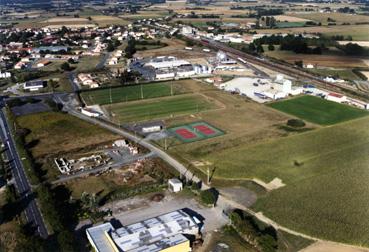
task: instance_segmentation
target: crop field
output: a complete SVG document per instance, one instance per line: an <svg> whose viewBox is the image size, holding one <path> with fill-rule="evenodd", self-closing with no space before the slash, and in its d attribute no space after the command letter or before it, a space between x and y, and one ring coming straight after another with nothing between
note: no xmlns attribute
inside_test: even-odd
<svg viewBox="0 0 369 252"><path fill-rule="evenodd" d="M327 19L330 18L336 21L337 24L347 23L354 24L358 22L369 22L369 17L364 15L354 15L342 13L324 13L317 12L313 13L292 13L288 15L299 18L312 20L317 22L321 22L323 25L328 23Z"/></svg>
<svg viewBox="0 0 369 252"><path fill-rule="evenodd" d="M305 120L315 123L323 125L330 125L353 119L360 117L369 115L367 111L342 104L326 100L318 97L312 96L301 96L303 97L292 98L292 99L270 103L268 106L281 111L298 117Z"/></svg>
<svg viewBox="0 0 369 252"><path fill-rule="evenodd" d="M369 119L368 117L349 122L303 134L249 149L242 153L243 157L254 153L258 155L250 160L256 166L255 160L267 159L269 161L260 161L258 165L263 171L266 166L270 168L270 172L279 177L285 179L287 186L271 192L257 202L254 208L281 224L298 231L317 236L321 238L365 246L369 246L369 215L367 210L369 206L369 187L367 180L369 176L368 169L369 158L367 154L369 150L369 132L368 127ZM243 171L249 173L249 158L243 158ZM231 174L228 169L223 175L230 174L234 176L241 175L233 169ZM298 160L300 165L292 166L293 160ZM257 170L254 174L259 174L268 179ZM258 150L264 152L260 156ZM220 155L219 160L225 156ZM233 163L228 163L229 168ZM226 157L230 159L235 156Z"/></svg>
<svg viewBox="0 0 369 252"><path fill-rule="evenodd" d="M279 22L275 24L277 25L276 26L279 28L286 28L297 27L301 27L305 26L305 22Z"/></svg>
<svg viewBox="0 0 369 252"><path fill-rule="evenodd" d="M271 29L267 29L263 30L263 33L268 33L272 34L281 33L321 33L327 36L339 35L348 36L352 36L353 40L362 41L369 41L369 33L366 31L369 29L369 25L336 25L334 26L327 26L305 27L287 28Z"/></svg>
<svg viewBox="0 0 369 252"><path fill-rule="evenodd" d="M177 96L160 98L137 102L121 103L111 105L106 105L105 108L111 113L113 117L118 119L120 123L144 121L154 119L163 119L169 117L192 114L196 114L203 111L217 108L216 104L206 97L199 95L179 95Z"/></svg>
<svg viewBox="0 0 369 252"><path fill-rule="evenodd" d="M182 94L186 92L185 81L174 81L172 82L164 82L139 85L124 86L84 91L81 94L82 98L87 105L98 104L102 105L106 104L145 99L167 96L174 95Z"/></svg>
<svg viewBox="0 0 369 252"><path fill-rule="evenodd" d="M330 68L326 69L319 69L313 68L315 69L307 69L308 71L324 76L330 76L337 77L341 79L352 81L357 80L361 80L361 78L357 75L350 69L334 69Z"/></svg>
<svg viewBox="0 0 369 252"><path fill-rule="evenodd" d="M102 15L93 15L95 16L91 16L93 22L95 22L98 26L103 27L109 26L112 25L126 25L130 23L130 22L121 18L117 17Z"/></svg>
<svg viewBox="0 0 369 252"><path fill-rule="evenodd" d="M363 67L367 67L367 65L364 58L356 57L352 56L338 55L328 55L306 54L297 54L291 51L282 51L278 50L272 51L265 50L265 55L278 59L283 60L292 64L296 61L302 60L306 64L312 64L318 67L327 67L346 68Z"/></svg>

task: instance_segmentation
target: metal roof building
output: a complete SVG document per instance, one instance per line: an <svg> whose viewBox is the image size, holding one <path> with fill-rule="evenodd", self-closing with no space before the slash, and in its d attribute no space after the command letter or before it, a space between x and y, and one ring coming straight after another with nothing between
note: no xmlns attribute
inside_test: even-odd
<svg viewBox="0 0 369 252"><path fill-rule="evenodd" d="M183 235L188 235L197 236L200 232L199 227L200 221L196 218L189 215L182 210L178 210L169 213L145 220L118 229L114 229L110 223L106 223L86 230L87 236L90 242L97 252L103 252L118 251L129 252L150 252L167 251L186 252L190 251L190 241Z"/></svg>

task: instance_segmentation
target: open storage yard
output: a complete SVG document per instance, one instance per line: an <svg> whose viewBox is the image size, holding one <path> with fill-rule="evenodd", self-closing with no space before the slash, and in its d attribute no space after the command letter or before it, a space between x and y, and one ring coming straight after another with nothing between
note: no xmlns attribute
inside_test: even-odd
<svg viewBox="0 0 369 252"><path fill-rule="evenodd" d="M323 125L330 125L341 122L353 119L360 117L369 115L367 111L342 104L336 102L328 101L324 99L313 96L302 96L287 100L275 102L268 105L271 107L281 111L298 117L305 120L315 123Z"/></svg>
<svg viewBox="0 0 369 252"><path fill-rule="evenodd" d="M87 105L99 104L100 105L121 102L153 98L181 94L186 92L186 85L189 80L183 80L179 81L151 83L139 85L122 86L85 91L81 93L82 98Z"/></svg>

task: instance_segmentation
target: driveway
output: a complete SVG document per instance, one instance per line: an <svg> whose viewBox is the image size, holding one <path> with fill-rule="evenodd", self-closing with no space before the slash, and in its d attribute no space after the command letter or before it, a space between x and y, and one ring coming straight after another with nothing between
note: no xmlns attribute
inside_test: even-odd
<svg viewBox="0 0 369 252"><path fill-rule="evenodd" d="M170 193L166 193L164 199L159 202L152 201L147 197L137 197L108 204L104 206L105 210L107 208L113 209L113 218L120 221L123 226L128 225L150 218L180 209L186 209L191 212L194 211L204 222L204 231L206 232L218 229L228 223L227 219L222 214L222 208L218 207L214 208L209 208L201 205L194 199L181 195Z"/></svg>

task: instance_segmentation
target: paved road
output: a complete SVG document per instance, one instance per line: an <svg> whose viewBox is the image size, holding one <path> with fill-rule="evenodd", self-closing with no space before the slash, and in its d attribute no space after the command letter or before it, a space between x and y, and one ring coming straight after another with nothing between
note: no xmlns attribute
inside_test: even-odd
<svg viewBox="0 0 369 252"><path fill-rule="evenodd" d="M15 181L16 188L21 197L27 204L25 207L25 215L28 222L36 228L36 232L43 238L47 238L48 234L43 218L35 200L32 194L32 189L28 180L25 174L24 168L16 149L14 141L10 132L4 112L4 107L3 101L1 101L0 120L1 127L0 136L3 142L7 147L6 153L11 165L11 169L13 177Z"/></svg>
<svg viewBox="0 0 369 252"><path fill-rule="evenodd" d="M66 75L68 75L68 79L72 87L73 91L74 92L78 92L76 91L80 90L80 87L76 79L76 78L75 74L76 75L74 72L70 72Z"/></svg>
<svg viewBox="0 0 369 252"><path fill-rule="evenodd" d="M97 71L98 70L102 69L105 65L107 61L110 57L111 55L111 53L106 53L100 61L96 66Z"/></svg>

